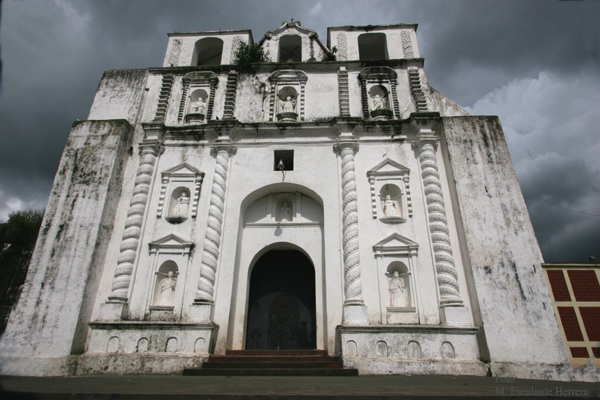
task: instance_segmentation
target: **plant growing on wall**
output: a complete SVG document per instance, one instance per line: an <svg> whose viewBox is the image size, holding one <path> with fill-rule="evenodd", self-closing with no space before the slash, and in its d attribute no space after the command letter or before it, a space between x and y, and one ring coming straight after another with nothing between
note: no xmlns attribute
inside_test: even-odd
<svg viewBox="0 0 600 400"><path fill-rule="evenodd" d="M238 49L236 53L236 60L237 64L244 68L248 67L251 63L264 62L268 61L267 57L269 52L265 52L258 44L248 44L244 42L241 42Z"/></svg>

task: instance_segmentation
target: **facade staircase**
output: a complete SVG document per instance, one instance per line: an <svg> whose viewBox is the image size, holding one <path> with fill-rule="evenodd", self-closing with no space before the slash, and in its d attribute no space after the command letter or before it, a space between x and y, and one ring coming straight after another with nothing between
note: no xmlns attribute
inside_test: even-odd
<svg viewBox="0 0 600 400"><path fill-rule="evenodd" d="M201 368L190 368L183 371L183 376L358 376L358 369L344 369L341 356L328 356L326 350L228 350L225 356L210 356L208 361L203 364Z"/></svg>

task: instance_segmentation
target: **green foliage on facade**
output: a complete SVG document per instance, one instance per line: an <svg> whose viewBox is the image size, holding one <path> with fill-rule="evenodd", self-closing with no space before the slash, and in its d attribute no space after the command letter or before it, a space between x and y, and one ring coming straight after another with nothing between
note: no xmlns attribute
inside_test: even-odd
<svg viewBox="0 0 600 400"><path fill-rule="evenodd" d="M236 53L236 63L243 68L247 68L252 63L264 62L268 61L267 57L269 52L265 52L258 44L248 44L244 42L241 42L237 52Z"/></svg>

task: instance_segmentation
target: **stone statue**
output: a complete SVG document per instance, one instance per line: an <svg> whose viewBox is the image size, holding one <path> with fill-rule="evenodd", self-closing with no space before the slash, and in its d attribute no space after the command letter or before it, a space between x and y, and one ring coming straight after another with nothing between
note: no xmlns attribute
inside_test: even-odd
<svg viewBox="0 0 600 400"><path fill-rule="evenodd" d="M372 104L372 110L383 110L387 109L387 102L385 97L381 97L378 93L373 97Z"/></svg>
<svg viewBox="0 0 600 400"><path fill-rule="evenodd" d="M174 276L173 271L169 271L167 277L161 280L159 286L160 291L158 305L163 306L170 306L174 305L174 296L177 280Z"/></svg>
<svg viewBox="0 0 600 400"><path fill-rule="evenodd" d="M189 202L189 198L186 192L185 191L181 193L181 194L177 200L177 203L174 209L173 215L177 217L187 217Z"/></svg>
<svg viewBox="0 0 600 400"><path fill-rule="evenodd" d="M206 104L201 96L196 101L192 101L190 104L190 113L195 114L200 114L204 115L206 112Z"/></svg>
<svg viewBox="0 0 600 400"><path fill-rule="evenodd" d="M291 112L291 113L295 112L296 100L296 99L288 95L289 96L286 96L285 100L281 100L280 107L280 112L283 113Z"/></svg>
<svg viewBox="0 0 600 400"><path fill-rule="evenodd" d="M406 287L403 279L399 275L399 271L394 271L390 279L388 288L390 296L390 307L402 307L406 305Z"/></svg>
<svg viewBox="0 0 600 400"><path fill-rule="evenodd" d="M283 220L290 221L291 219L291 211L286 201L282 206L280 212L280 220L283 221Z"/></svg>
<svg viewBox="0 0 600 400"><path fill-rule="evenodd" d="M386 195L384 202L383 208L384 216L388 217L393 216L397 216L398 212L397 208L396 201L392 200L390 195Z"/></svg>

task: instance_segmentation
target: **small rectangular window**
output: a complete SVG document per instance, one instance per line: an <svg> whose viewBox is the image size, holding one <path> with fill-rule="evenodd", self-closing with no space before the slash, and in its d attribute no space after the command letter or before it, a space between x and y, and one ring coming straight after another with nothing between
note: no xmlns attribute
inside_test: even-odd
<svg viewBox="0 0 600 400"><path fill-rule="evenodd" d="M294 168L294 150L274 150L274 171L292 171Z"/></svg>

